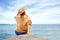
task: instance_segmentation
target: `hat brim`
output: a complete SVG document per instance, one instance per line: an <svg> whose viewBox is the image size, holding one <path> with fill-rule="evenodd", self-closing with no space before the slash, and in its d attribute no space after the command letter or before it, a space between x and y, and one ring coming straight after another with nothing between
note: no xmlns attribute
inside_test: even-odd
<svg viewBox="0 0 60 40"><path fill-rule="evenodd" d="M21 8L19 11L21 15L24 11L25 13L26 8Z"/></svg>

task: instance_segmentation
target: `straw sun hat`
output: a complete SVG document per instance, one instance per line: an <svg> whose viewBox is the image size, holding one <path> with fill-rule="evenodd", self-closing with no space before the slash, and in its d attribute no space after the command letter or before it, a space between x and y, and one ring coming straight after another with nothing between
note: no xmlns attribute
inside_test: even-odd
<svg viewBox="0 0 60 40"><path fill-rule="evenodd" d="M26 9L27 8L21 8L20 10L19 8L18 14L22 14Z"/></svg>

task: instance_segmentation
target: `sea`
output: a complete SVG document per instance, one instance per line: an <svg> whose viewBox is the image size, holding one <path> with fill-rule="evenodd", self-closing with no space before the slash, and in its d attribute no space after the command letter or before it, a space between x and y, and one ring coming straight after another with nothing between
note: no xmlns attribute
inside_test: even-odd
<svg viewBox="0 0 60 40"><path fill-rule="evenodd" d="M30 34L34 36L40 37L50 40L60 40L60 24L32 24L30 28ZM6 40L11 37L16 35L15 32L16 24L0 24L0 40Z"/></svg>

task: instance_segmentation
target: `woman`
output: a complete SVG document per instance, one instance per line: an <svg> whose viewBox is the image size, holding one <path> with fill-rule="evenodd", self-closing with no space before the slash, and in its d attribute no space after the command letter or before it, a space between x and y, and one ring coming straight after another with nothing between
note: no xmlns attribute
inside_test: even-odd
<svg viewBox="0 0 60 40"><path fill-rule="evenodd" d="M26 8L23 8L19 9L19 10L16 16L15 15L16 24L17 22L16 26L16 30L15 31L16 35L29 34L30 30L31 23L32 23L29 17L28 18L28 14L27 16L25 12Z"/></svg>

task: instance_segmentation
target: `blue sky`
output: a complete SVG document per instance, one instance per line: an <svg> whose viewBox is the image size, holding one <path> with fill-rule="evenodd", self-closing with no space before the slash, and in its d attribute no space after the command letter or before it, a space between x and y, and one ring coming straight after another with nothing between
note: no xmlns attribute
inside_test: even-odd
<svg viewBox="0 0 60 40"><path fill-rule="evenodd" d="M60 24L60 0L0 0L0 24L15 24L16 23L14 19L14 17L17 13L18 9L23 8L21 7L26 7L27 8L26 13L27 14L29 15L31 19L33 24Z"/></svg>

